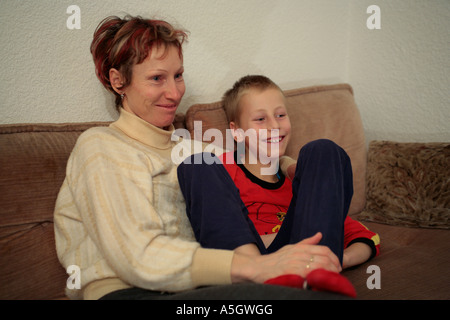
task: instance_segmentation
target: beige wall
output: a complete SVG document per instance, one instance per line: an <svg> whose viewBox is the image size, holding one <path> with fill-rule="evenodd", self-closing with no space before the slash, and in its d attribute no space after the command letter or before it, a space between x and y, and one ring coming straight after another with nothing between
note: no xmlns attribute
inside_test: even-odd
<svg viewBox="0 0 450 320"><path fill-rule="evenodd" d="M347 80L354 88L357 103L361 112L367 140L421 141L450 141L450 0L444 0L374 0L351 1L350 9L351 23L349 29L349 71ZM370 30L360 27L363 22L357 15L371 4L378 4L381 10L381 30Z"/></svg>
<svg viewBox="0 0 450 320"><path fill-rule="evenodd" d="M448 29L450 31L450 0L377 0L373 1L357 0L158 0L99 1L77 0L66 1L46 0L0 0L0 123L43 122L67 122L109 120L116 118L112 97L104 90L95 77L89 47L95 27L105 16L129 14L163 18L190 31L190 41L185 47L185 62L187 91L179 111L185 111L191 104L216 101L233 82L244 74L259 73L269 76L284 89L317 84L348 82L354 87L356 101L361 111L368 140L377 139L408 141L450 141L449 70L450 66ZM366 25L369 15L365 10L374 3L381 8L381 30L369 30ZM77 5L81 11L81 29L68 30L65 22L71 15L65 12L70 5Z"/></svg>

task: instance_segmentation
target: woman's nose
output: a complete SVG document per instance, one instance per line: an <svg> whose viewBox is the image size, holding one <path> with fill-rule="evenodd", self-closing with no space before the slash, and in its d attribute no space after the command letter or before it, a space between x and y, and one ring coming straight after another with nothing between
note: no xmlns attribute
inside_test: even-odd
<svg viewBox="0 0 450 320"><path fill-rule="evenodd" d="M168 81L166 87L165 95L167 99L178 101L181 100L182 96L184 95L185 87L184 82Z"/></svg>

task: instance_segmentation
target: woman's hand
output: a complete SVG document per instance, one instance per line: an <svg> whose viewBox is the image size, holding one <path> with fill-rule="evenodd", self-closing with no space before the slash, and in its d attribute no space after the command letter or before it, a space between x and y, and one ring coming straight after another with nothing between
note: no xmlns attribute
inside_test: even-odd
<svg viewBox="0 0 450 320"><path fill-rule="evenodd" d="M231 273L232 283L245 282L249 282L262 283L269 279L288 274L295 274L304 277L312 270L320 268L339 273L342 269L338 259L328 247L318 245L322 237L322 233L317 234L294 245L288 245L273 253L266 255L252 256L235 253L232 264Z"/></svg>

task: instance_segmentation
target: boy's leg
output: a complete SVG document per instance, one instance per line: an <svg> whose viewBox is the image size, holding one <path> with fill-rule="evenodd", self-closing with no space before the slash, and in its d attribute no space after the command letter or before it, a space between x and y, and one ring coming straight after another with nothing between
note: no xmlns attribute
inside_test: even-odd
<svg viewBox="0 0 450 320"><path fill-rule="evenodd" d="M180 164L177 171L180 187L186 202L186 212L192 226L197 241L205 248L225 249L233 250L241 246L254 243L263 254L266 250L261 239L248 216L248 211L240 197L239 191L219 159L214 154L208 154L208 163L214 158L212 165L204 162L204 154L195 154Z"/></svg>
<svg viewBox="0 0 450 320"><path fill-rule="evenodd" d="M344 222L348 212L353 193L352 171L350 159L344 150L333 142L329 140L322 139L308 143L300 151L293 183L293 197L279 233L268 249L269 252L274 252L287 243L296 243L320 231L323 236L320 244L329 247L342 263L343 254Z"/></svg>

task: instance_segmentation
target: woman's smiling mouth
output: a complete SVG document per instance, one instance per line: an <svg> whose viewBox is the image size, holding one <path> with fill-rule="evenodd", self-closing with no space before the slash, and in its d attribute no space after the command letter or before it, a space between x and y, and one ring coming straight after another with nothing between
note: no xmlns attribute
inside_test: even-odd
<svg viewBox="0 0 450 320"><path fill-rule="evenodd" d="M162 108L171 109L175 109L179 106L176 104L158 104L157 106Z"/></svg>

